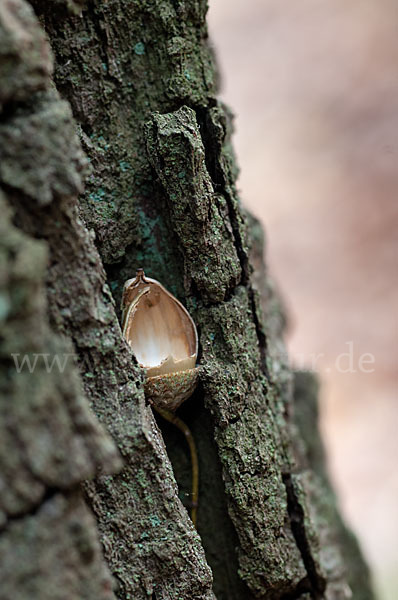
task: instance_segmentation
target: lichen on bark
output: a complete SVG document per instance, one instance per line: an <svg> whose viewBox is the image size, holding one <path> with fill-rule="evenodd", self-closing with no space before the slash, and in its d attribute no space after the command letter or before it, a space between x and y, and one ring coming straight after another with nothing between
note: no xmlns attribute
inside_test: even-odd
<svg viewBox="0 0 398 600"><path fill-rule="evenodd" d="M34 551L42 568L37 577L30 576L25 559L15 577L5 557L0 567L6 573L9 596L56 598L191 599L288 598L305 597L339 599L361 590L361 599L371 598L371 589L352 574L363 561L353 545L348 569L344 569L346 536L326 477L308 455L303 429L292 421L294 381L283 350L283 315L262 261L262 236L257 222L241 208L235 184L237 172L231 145L232 114L216 99L217 76L205 26L206 2L199 0L102 0L83 4L70 1L32 2L48 36L55 58L53 87L51 53L37 20L25 0L8 0L0 9L0 27L8 31L0 55L10 63L1 72L4 108L0 125L0 183L5 207L12 203L14 213L5 219L4 306L7 336L2 352L6 367L0 382L16 401L11 420L4 404L5 450L0 456L7 476L17 472L15 497L0 495L1 507L13 519L0 538L0 558L11 549L24 557ZM202 475L197 534L182 503L189 484L189 467L181 438L166 424L155 420L143 394L143 375L122 338L117 316L122 284L139 267L162 282L188 306L200 330L200 386L181 412L197 438ZM8 377L12 349L19 351L72 352L78 359L67 372L49 377L35 370L36 387L29 394L23 378ZM20 428L20 462L6 452L14 428ZM55 590L57 569L67 583ZM305 392L296 410L305 412ZM65 576L70 565L75 566L73 579Z"/></svg>

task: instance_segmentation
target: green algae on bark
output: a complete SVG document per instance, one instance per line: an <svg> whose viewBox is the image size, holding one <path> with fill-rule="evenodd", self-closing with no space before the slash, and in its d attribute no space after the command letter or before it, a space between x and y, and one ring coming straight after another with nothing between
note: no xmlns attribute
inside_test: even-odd
<svg viewBox="0 0 398 600"><path fill-rule="evenodd" d="M44 239L48 251L47 294L52 330L69 338L77 357L87 397L95 414L112 435L125 464L118 476L105 467L96 479L85 484L85 496L95 515L105 558L115 582L115 594L120 598L213 599L211 574L203 551L213 569L218 599L228 598L229 589L239 590L240 598L347 597L346 575L341 568L342 544L329 541L337 514L322 512L322 490L311 466L303 465L297 452L303 437L290 418L293 410L292 377L281 342L283 316L262 261L261 235L257 224L242 212L235 186L237 171L231 144L231 114L216 99L217 74L207 38L205 0L104 0L84 3L81 17L67 12L68 2L32 1L46 29L55 58L54 81L60 95L70 103L76 127L91 167L77 205L86 164L73 132L74 124L66 104L53 92L35 93L50 86L47 48L40 79L29 84L34 94L26 105L14 104L1 123L7 143L0 178L16 209L16 222L26 236ZM190 308L200 331L201 386L184 410L200 440L199 449L212 465L203 478L214 486L204 494L205 505L199 505L199 538L184 510L159 430L142 392L142 375L121 337L115 306L124 280L132 276L138 266L160 281ZM162 425L172 458L177 447L172 433ZM174 463L177 479L184 471L182 454ZM33 145L21 143L16 130L28 133ZM334 561L325 560L329 546L333 551ZM25 70L35 71L35 56ZM39 36L35 48L46 42ZM355 595L355 580L348 579ZM213 514L212 497L218 502Z"/></svg>
<svg viewBox="0 0 398 600"><path fill-rule="evenodd" d="M178 497L178 492L161 437L150 410L144 403L141 374L121 336L113 299L107 286L105 273L91 234L78 217L76 196L81 191L85 162L67 103L59 99L48 78L46 91L31 96L28 103L12 105L0 124L2 163L0 182L14 208L16 229L5 219L3 242L14 236L16 248L7 251L17 267L15 278L19 296L12 297L14 311L28 320L11 318L6 351L27 350L33 338L33 350L41 350L41 340L35 328L48 328L42 351L58 353L63 349L75 355L83 378L85 393L98 417L114 438L112 443L86 404L79 375L73 361L63 375L47 377L42 368L33 374L41 385L29 390L23 387L9 389L15 405L15 423L28 454L20 463L16 462L17 454L9 453L10 436L3 436L7 474L13 478L19 505L11 498L12 486L4 490L5 509L11 505L13 524L0 535L4 551L14 540L15 550L21 557L35 551L42 571L36 579L28 573L26 561L19 562L14 576L8 570L9 563L3 560L0 566L11 597L26 598L32 589L42 598L114 598L113 588L126 598L144 598L155 589L158 597L188 596L212 599L211 576L197 535ZM72 521L64 520L57 529L60 539L51 535L52 521L46 517L48 511L62 520L62 511L56 511L58 494L66 500L68 492L86 478L85 496L96 516L102 543L102 553L96 540L99 532L85 505L74 514L76 505L66 503L65 508ZM3 281L6 297L13 290L6 262ZM12 425L13 421L9 406L4 406L2 424ZM53 584L59 571L66 583L55 591ZM68 537L68 528L77 528L76 520L80 520L78 536ZM63 336L63 344L52 343L54 332ZM12 380L20 386L29 373ZM29 403L21 402L22 398L29 400L37 410L28 411ZM121 468L120 454L125 465L119 476L112 473ZM113 576L112 582L103 558L105 557ZM10 385L4 372L1 384ZM74 560L81 560L82 564L73 568ZM22 302L30 292L30 303ZM9 315L5 301L3 314Z"/></svg>

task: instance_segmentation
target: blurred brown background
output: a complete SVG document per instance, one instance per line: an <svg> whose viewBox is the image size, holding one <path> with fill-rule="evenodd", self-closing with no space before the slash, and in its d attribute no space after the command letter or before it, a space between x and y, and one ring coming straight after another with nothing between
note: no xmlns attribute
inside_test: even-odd
<svg viewBox="0 0 398 600"><path fill-rule="evenodd" d="M372 569L379 600L398 599L398 413L398 378L397 371L398 337L396 310L398 303L398 60L398 0L289 0L210 0L210 31L223 74L222 96L236 114L235 144L241 169L239 184L244 202L262 221L267 231L269 264L290 311L291 323L288 341L292 362L299 366L316 364L322 380L321 423L328 451L331 474L340 497L343 514L359 538ZM351 352L352 362L341 354Z"/></svg>

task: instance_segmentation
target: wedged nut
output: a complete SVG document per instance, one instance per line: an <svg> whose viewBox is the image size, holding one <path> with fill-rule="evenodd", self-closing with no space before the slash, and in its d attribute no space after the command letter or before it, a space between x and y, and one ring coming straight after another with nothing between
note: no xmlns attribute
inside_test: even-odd
<svg viewBox="0 0 398 600"><path fill-rule="evenodd" d="M125 282L122 301L122 323L123 335L132 349L139 363L146 371L145 394L156 405L173 411L191 395L197 384L198 378L198 369L196 365L198 346L198 339L196 327L186 308L156 280L145 277L144 270L137 270L136 278Z"/></svg>

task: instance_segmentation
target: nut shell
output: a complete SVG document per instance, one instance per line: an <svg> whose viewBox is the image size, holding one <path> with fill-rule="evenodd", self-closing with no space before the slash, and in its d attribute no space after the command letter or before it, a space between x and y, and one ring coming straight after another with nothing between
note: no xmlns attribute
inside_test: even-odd
<svg viewBox="0 0 398 600"><path fill-rule="evenodd" d="M198 337L196 327L186 308L156 280L147 277L141 268L137 273L136 278L126 281L122 300L122 321L123 335L133 351L140 365L145 369L146 377L144 388L146 397L157 407L174 411L193 393L198 381L198 369L195 365L198 351Z"/></svg>
<svg viewBox="0 0 398 600"><path fill-rule="evenodd" d="M144 385L145 395L156 407L163 408L174 411L187 399L191 396L198 382L199 368L195 367L196 368L183 371L147 378Z"/></svg>

